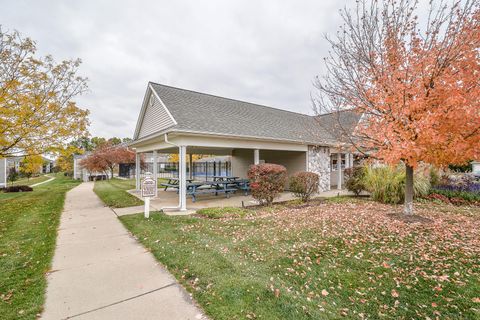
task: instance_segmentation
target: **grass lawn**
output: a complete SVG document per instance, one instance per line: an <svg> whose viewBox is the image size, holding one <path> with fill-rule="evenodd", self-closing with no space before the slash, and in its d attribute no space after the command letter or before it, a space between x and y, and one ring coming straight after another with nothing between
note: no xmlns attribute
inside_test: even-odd
<svg viewBox="0 0 480 320"><path fill-rule="evenodd" d="M30 185L42 182L47 180L51 178L51 177L45 175L41 175L37 177L33 177L29 179L25 178L20 179L14 182L13 184L9 183L8 182L8 186L15 185L26 185L30 186Z"/></svg>
<svg viewBox="0 0 480 320"><path fill-rule="evenodd" d="M361 200L336 199L306 206L298 205L277 206L272 209L258 209L247 214L236 211L222 218L218 211L206 212L196 217L172 217L154 213L148 221L141 214L119 217L122 221L155 256L159 261L165 265L190 292L212 319L336 319L341 318L364 319L480 319L480 208L457 207L426 203L417 204L417 216L406 221L400 213L403 208Z"/></svg>
<svg viewBox="0 0 480 320"><path fill-rule="evenodd" d="M110 207L119 208L134 206L143 205L143 201L132 195L127 192L127 190L135 189L135 179L124 180L115 178L110 180L97 181L95 182L94 191L105 204Z"/></svg>
<svg viewBox="0 0 480 320"><path fill-rule="evenodd" d="M0 193L0 319L35 319L42 310L46 285L45 273L49 270L54 251L59 219L63 206L66 192L79 183L59 175L56 179L49 183L36 187L33 192L19 193Z"/></svg>

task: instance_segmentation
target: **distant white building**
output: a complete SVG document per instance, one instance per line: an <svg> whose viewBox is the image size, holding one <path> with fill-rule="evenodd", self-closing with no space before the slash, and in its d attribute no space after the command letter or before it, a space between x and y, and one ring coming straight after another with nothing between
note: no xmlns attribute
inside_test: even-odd
<svg viewBox="0 0 480 320"><path fill-rule="evenodd" d="M11 169L13 169L17 172L21 171L20 170L22 160L26 157L23 156L14 156L16 157L0 158L0 187L6 187L7 183L8 175ZM52 160L42 156L44 162L43 166L39 169L38 174L43 174L50 173L53 167L53 162Z"/></svg>
<svg viewBox="0 0 480 320"><path fill-rule="evenodd" d="M87 169L83 168L80 164L81 160L85 158L90 154L88 153L84 153L86 154L78 155L74 155L73 158L73 179L80 180L84 181L84 182L88 181L89 173Z"/></svg>
<svg viewBox="0 0 480 320"><path fill-rule="evenodd" d="M7 179L7 159L5 158L1 158L0 161L0 188L6 187Z"/></svg>
<svg viewBox="0 0 480 320"><path fill-rule="evenodd" d="M105 172L90 172L86 169L81 166L81 160L85 158L91 154L91 152L86 152L85 154L79 155L74 155L73 158L73 179L81 180L85 182L89 181L90 177L93 176L99 176L110 175L110 171L108 170Z"/></svg>
<svg viewBox="0 0 480 320"><path fill-rule="evenodd" d="M476 175L480 175L480 161L472 161L471 166L472 164L472 172Z"/></svg>

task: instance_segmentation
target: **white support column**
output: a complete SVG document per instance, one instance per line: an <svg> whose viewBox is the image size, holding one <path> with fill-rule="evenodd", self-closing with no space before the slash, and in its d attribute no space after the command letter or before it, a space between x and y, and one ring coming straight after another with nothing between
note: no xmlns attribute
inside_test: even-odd
<svg viewBox="0 0 480 320"><path fill-rule="evenodd" d="M193 162L192 155L190 152L189 157L189 178L192 179L193 179Z"/></svg>
<svg viewBox="0 0 480 320"><path fill-rule="evenodd" d="M260 158L259 149L254 149L254 164L257 165L260 163Z"/></svg>
<svg viewBox="0 0 480 320"><path fill-rule="evenodd" d="M153 178L156 183L158 183L158 154L157 150L154 150L153 153L153 168L152 172ZM155 191L155 197L157 197L158 193L158 186Z"/></svg>
<svg viewBox="0 0 480 320"><path fill-rule="evenodd" d="M337 153L337 189L340 190L342 189L342 170L341 163L342 155L339 151L339 153Z"/></svg>
<svg viewBox="0 0 480 320"><path fill-rule="evenodd" d="M140 162L140 153L136 153L135 160L135 171L136 187L136 191L140 191L140 173L141 169Z"/></svg>
<svg viewBox="0 0 480 320"><path fill-rule="evenodd" d="M350 155L349 153L345 153L345 169L350 167Z"/></svg>
<svg viewBox="0 0 480 320"><path fill-rule="evenodd" d="M354 154L352 153L350 153L350 157L349 160L350 158L350 163L349 167L351 167L351 169L354 165Z"/></svg>
<svg viewBox="0 0 480 320"><path fill-rule="evenodd" d="M186 146L179 146L179 185L180 211L185 211L187 210L186 205Z"/></svg>

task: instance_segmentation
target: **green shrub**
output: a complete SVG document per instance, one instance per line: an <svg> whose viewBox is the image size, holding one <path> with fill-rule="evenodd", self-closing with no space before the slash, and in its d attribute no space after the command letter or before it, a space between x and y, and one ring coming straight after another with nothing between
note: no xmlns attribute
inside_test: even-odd
<svg viewBox="0 0 480 320"><path fill-rule="evenodd" d="M275 197L284 190L287 179L287 171L285 167L280 165L265 163L267 164L252 165L248 172L248 177L250 180L251 196L263 205L271 205Z"/></svg>
<svg viewBox="0 0 480 320"><path fill-rule="evenodd" d="M352 192L357 196L363 191L366 190L365 181L365 167L355 167L351 168L348 168L344 170L345 185L347 189L348 190Z"/></svg>
<svg viewBox="0 0 480 320"><path fill-rule="evenodd" d="M311 172L299 172L290 177L289 189L293 192L296 197L300 198L303 202L307 202L311 198L312 194L318 192L319 182L319 175L315 173Z"/></svg>
<svg viewBox="0 0 480 320"><path fill-rule="evenodd" d="M14 169L16 168L10 168L7 176L7 180L13 184L19 177L19 173Z"/></svg>
<svg viewBox="0 0 480 320"><path fill-rule="evenodd" d="M402 165L395 168L387 166L374 168L369 166L365 168L365 179L364 184L374 200L384 203L397 204L404 202L405 190L405 169ZM416 174L414 178L414 197L419 197L429 195L430 185L429 178L422 175Z"/></svg>

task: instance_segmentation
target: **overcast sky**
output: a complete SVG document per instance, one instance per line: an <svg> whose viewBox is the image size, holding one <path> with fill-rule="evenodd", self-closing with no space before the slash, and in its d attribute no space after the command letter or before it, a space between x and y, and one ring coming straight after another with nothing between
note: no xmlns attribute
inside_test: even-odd
<svg viewBox="0 0 480 320"><path fill-rule="evenodd" d="M0 0L0 23L5 31L15 29L37 41L40 54L52 54L56 60L75 58L82 58L81 75L89 77L89 92L77 99L79 106L91 110L91 135L132 137L148 80L160 83L305 113L312 113L310 98L313 78L322 72L322 59L327 55L329 48L324 38L325 33L334 34L341 23L338 10L354 0L264 1L260 0L214 1L101 1L42 1Z"/></svg>

